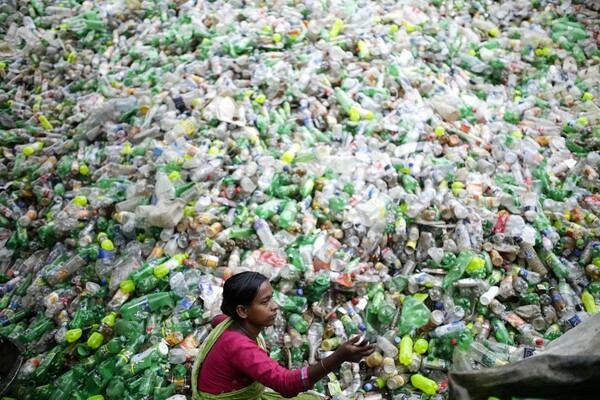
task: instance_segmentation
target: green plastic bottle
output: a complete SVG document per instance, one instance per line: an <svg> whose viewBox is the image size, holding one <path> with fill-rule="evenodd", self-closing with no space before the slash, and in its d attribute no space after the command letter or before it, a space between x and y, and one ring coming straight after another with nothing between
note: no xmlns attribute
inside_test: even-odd
<svg viewBox="0 0 600 400"><path fill-rule="evenodd" d="M474 253L470 251L461 251L454 265L448 272L443 281L442 286L446 290L450 287L457 281L461 278L474 256Z"/></svg>
<svg viewBox="0 0 600 400"><path fill-rule="evenodd" d="M161 292L159 293L153 293L131 300L123 305L120 310L121 314L124 319L132 321L140 319L145 319L152 312L160 311L167 312L173 308L175 304L175 294L172 292Z"/></svg>

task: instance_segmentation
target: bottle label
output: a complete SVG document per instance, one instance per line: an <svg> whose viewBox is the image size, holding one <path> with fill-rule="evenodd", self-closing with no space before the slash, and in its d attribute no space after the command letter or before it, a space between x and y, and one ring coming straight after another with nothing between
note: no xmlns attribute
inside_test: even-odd
<svg viewBox="0 0 600 400"><path fill-rule="evenodd" d="M520 268L517 274L520 277L526 280L529 273L529 271L523 268Z"/></svg>
<svg viewBox="0 0 600 400"><path fill-rule="evenodd" d="M144 298L141 302L136 305L137 309L134 315L136 318L143 319L147 318L151 311L151 309L147 298Z"/></svg>
<svg viewBox="0 0 600 400"><path fill-rule="evenodd" d="M590 284L591 283L589 277L585 275L582 276L574 281L574 283L578 286L583 289L586 289Z"/></svg>
<svg viewBox="0 0 600 400"><path fill-rule="evenodd" d="M527 346L526 347L525 345L524 350L523 358L527 358L532 356L536 354L536 352L535 348Z"/></svg>
<svg viewBox="0 0 600 400"><path fill-rule="evenodd" d="M194 349L198 347L200 345L200 341L197 340L193 335L194 334L190 334L181 342L182 346L188 350Z"/></svg>
<svg viewBox="0 0 600 400"><path fill-rule="evenodd" d="M506 314L505 319L509 324L515 328L517 328L522 325L525 324L525 321L519 317L519 316L514 313L511 313L507 315Z"/></svg>
<svg viewBox="0 0 600 400"><path fill-rule="evenodd" d="M219 260L219 258L215 256L209 255L202 255L199 259L199 264L208 267L213 268L217 267Z"/></svg>
<svg viewBox="0 0 600 400"><path fill-rule="evenodd" d="M266 227L267 225L265 221L261 220L256 220L254 223L253 228L254 226L255 231L257 231Z"/></svg>
<svg viewBox="0 0 600 400"><path fill-rule="evenodd" d="M580 324L582 321L578 314L576 314L567 320L569 324L573 327L574 327Z"/></svg>
<svg viewBox="0 0 600 400"><path fill-rule="evenodd" d="M458 330L464 329L465 326L463 321L458 321L442 326L439 327L430 333L431 337L439 337L443 336L448 333Z"/></svg>
<svg viewBox="0 0 600 400"><path fill-rule="evenodd" d="M530 260L536 256L534 249L529 247L525 249L524 248L523 253L524 255L527 260Z"/></svg>
<svg viewBox="0 0 600 400"><path fill-rule="evenodd" d="M43 302L46 307L50 307L49 306L57 303L60 299L60 297L58 293L56 292L52 292L44 298Z"/></svg>
<svg viewBox="0 0 600 400"><path fill-rule="evenodd" d="M564 299L560 293L556 292L557 293L551 294L552 301L564 301Z"/></svg>
<svg viewBox="0 0 600 400"><path fill-rule="evenodd" d="M115 252L111 250L106 250L102 248L101 247L98 251L98 255L97 258L99 259L106 260L113 259L115 256Z"/></svg>
<svg viewBox="0 0 600 400"><path fill-rule="evenodd" d="M186 310L192 307L196 300L196 297L188 294L178 303L178 306Z"/></svg>
<svg viewBox="0 0 600 400"><path fill-rule="evenodd" d="M195 128L193 123L191 119L188 118L181 123L187 134L188 135L190 135L194 133L195 132Z"/></svg>
<svg viewBox="0 0 600 400"><path fill-rule="evenodd" d="M435 358L433 359L425 359L423 362L423 367L430 369L441 370L443 371L448 369L448 363L444 360L439 358Z"/></svg>
<svg viewBox="0 0 600 400"><path fill-rule="evenodd" d="M503 233L507 221L510 215L511 214L506 213L502 213L498 218L497 222L492 231L492 233L496 234L499 233Z"/></svg>
<svg viewBox="0 0 600 400"><path fill-rule="evenodd" d="M484 354L481 359L481 362L484 366L488 367L492 367L496 365L498 360L497 359L496 357L490 354Z"/></svg>

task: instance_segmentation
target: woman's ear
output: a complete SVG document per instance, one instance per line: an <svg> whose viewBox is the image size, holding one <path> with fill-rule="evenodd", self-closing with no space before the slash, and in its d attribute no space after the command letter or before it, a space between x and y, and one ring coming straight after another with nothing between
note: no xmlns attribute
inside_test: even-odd
<svg viewBox="0 0 600 400"><path fill-rule="evenodd" d="M236 311L240 318L245 319L246 319L248 315L247 313L247 309L246 307L242 305L238 305L236 308Z"/></svg>

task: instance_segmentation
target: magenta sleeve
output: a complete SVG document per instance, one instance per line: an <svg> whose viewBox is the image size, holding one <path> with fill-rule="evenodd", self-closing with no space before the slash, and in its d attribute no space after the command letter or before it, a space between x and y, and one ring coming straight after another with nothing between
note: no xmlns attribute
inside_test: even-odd
<svg viewBox="0 0 600 400"><path fill-rule="evenodd" d="M236 352L237 357L234 363L236 369L241 373L248 376L254 380L274 390L284 397L293 397L304 391L311 389L306 368L291 370L282 367L275 361L269 357L267 353L256 344L249 339L237 341L239 348Z"/></svg>

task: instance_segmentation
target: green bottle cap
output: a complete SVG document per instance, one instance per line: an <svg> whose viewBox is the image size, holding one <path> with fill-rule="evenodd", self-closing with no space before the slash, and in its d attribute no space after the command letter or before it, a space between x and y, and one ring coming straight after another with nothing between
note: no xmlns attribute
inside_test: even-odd
<svg viewBox="0 0 600 400"><path fill-rule="evenodd" d="M169 269L166 265L162 264L161 264L154 269L154 273L155 277L159 278L159 279L169 274L170 270Z"/></svg>
<svg viewBox="0 0 600 400"><path fill-rule="evenodd" d="M125 294L129 293L135 290L135 283L131 280L125 280L120 283L119 286L122 292Z"/></svg>
<svg viewBox="0 0 600 400"><path fill-rule="evenodd" d="M96 349L101 346L104 339L103 335L98 332L93 332L90 336L87 341L87 345L92 349Z"/></svg>
<svg viewBox="0 0 600 400"><path fill-rule="evenodd" d="M88 203L87 198L84 196L76 196L74 199L74 203L79 206L86 206Z"/></svg>
<svg viewBox="0 0 600 400"><path fill-rule="evenodd" d="M74 342L79 339L82 335L82 330L78 328L76 329L71 329L66 332L66 341L70 343Z"/></svg>
<svg viewBox="0 0 600 400"><path fill-rule="evenodd" d="M90 347L85 344L81 343L76 346L76 354L81 357L85 357L89 355L90 353Z"/></svg>
<svg viewBox="0 0 600 400"><path fill-rule="evenodd" d="M108 239L104 239L106 240L102 240L101 245L102 249L109 251L115 250L114 249L114 245L112 241Z"/></svg>
<svg viewBox="0 0 600 400"><path fill-rule="evenodd" d="M429 345L426 339L420 338L415 342L413 347L415 352L418 354L424 354L428 349Z"/></svg>
<svg viewBox="0 0 600 400"><path fill-rule="evenodd" d="M105 399L104 396L99 394L100 395L96 395L88 397L87 400L103 400Z"/></svg>

